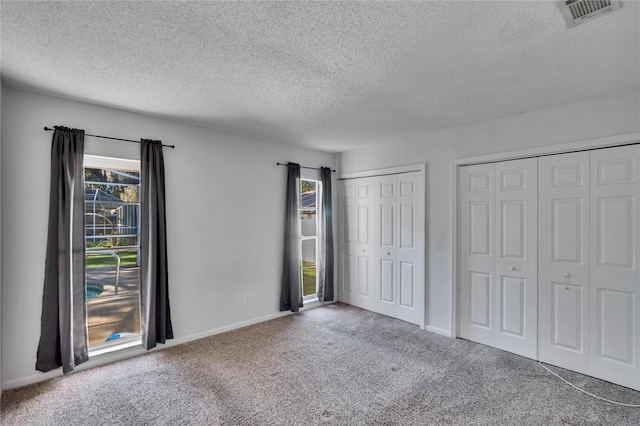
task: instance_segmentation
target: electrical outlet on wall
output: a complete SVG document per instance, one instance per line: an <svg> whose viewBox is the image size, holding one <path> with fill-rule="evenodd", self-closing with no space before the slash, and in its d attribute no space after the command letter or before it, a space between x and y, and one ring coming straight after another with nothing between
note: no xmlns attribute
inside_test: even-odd
<svg viewBox="0 0 640 426"><path fill-rule="evenodd" d="M251 294L249 293L248 292L245 296L245 304L249 304L251 301Z"/></svg>

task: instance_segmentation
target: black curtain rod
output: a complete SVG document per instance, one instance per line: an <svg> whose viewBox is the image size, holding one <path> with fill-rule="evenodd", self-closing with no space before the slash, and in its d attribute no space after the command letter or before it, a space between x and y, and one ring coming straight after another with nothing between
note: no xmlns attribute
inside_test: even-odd
<svg viewBox="0 0 640 426"><path fill-rule="evenodd" d="M321 170L322 168L313 167L301 166L300 167L300 168L309 169L317 170ZM282 163L278 162L275 164L283 166L288 166L288 164L286 163ZM331 169L331 172L336 172L336 170Z"/></svg>
<svg viewBox="0 0 640 426"><path fill-rule="evenodd" d="M141 141L126 139L112 137L96 135L88 134L85 133L85 136L89 136L99 138L115 140L129 142L137 143L141 143ZM172 145L160 144L164 147L175 149L175 145ZM53 131L56 129L45 127L44 128L45 131Z"/></svg>

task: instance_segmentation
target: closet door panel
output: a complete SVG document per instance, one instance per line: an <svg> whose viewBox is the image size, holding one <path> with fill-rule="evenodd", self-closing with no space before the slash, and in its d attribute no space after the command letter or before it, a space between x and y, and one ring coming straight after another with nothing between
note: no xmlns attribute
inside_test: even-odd
<svg viewBox="0 0 640 426"><path fill-rule="evenodd" d="M551 337L551 345L573 351L578 352L583 351L584 346L583 339L584 334L583 311L585 296L583 286L577 285L554 283L551 283Z"/></svg>
<svg viewBox="0 0 640 426"><path fill-rule="evenodd" d="M424 323L423 313L424 295L422 283L424 282L421 265L425 262L422 247L424 240L424 219L418 220L421 216L424 188L420 172L398 174L398 187L397 210L398 220L397 230L396 265L398 272L398 299L397 318L419 325Z"/></svg>
<svg viewBox="0 0 640 426"><path fill-rule="evenodd" d="M495 234L494 230L495 216L495 164L460 167L459 174L460 240L460 318L459 331L460 337L495 347L495 328L494 320L495 286Z"/></svg>
<svg viewBox="0 0 640 426"><path fill-rule="evenodd" d="M630 146L591 151L591 271L590 308L592 313L590 322L591 352L591 375L638 389L640 385L638 322L640 274L638 268L640 261L640 247L638 234L640 227L640 197L638 169L640 162L640 146Z"/></svg>
<svg viewBox="0 0 640 426"><path fill-rule="evenodd" d="M356 306L366 309L373 309L374 302L373 297L373 283L371 278L373 274L373 267L371 259L372 254L373 234L373 183L371 178L363 178L355 180L356 186L357 202L357 219L358 223L357 230L357 242L355 250L358 255L358 282L356 298Z"/></svg>
<svg viewBox="0 0 640 426"><path fill-rule="evenodd" d="M338 296L340 301L351 304L355 303L355 297L354 293L357 280L357 246L355 245L357 220L355 215L357 207L355 193L356 188L354 181L343 181L339 183L340 206L339 237L340 254L339 263L340 270L339 275L340 279Z"/></svg>
<svg viewBox="0 0 640 426"><path fill-rule="evenodd" d="M588 374L589 370L589 209L590 200L589 181L589 152L579 152L538 158L538 175L539 179L538 198L539 207L538 226L538 358L542 361Z"/></svg>
<svg viewBox="0 0 640 426"><path fill-rule="evenodd" d="M492 310L492 275L487 273L477 272L469 272L469 297L472 301L470 305L469 323L473 325L489 329L491 328Z"/></svg>
<svg viewBox="0 0 640 426"><path fill-rule="evenodd" d="M376 271L375 284L375 311L382 314L397 317L399 297L398 269L396 263L396 254L398 242L398 208L397 204L398 194L397 174L374 178L374 203L375 209L374 220L375 224L374 235L374 259Z"/></svg>
<svg viewBox="0 0 640 426"><path fill-rule="evenodd" d="M416 293L416 265L411 262L407 262L399 261L400 273L400 306L404 308L415 310L418 299ZM417 317L416 321L420 319Z"/></svg>
<svg viewBox="0 0 640 426"><path fill-rule="evenodd" d="M381 281L379 300L381 305L388 304L390 309L394 311L396 296L394 291L395 283L395 275L394 261L389 259L380 259L379 263L380 269L380 283ZM385 311L386 306L378 306L381 312Z"/></svg>
<svg viewBox="0 0 640 426"><path fill-rule="evenodd" d="M368 256L364 255L358 255L357 260L357 278L353 282L357 282L357 292L361 299L370 297L370 284L371 280L369 272L371 268L370 265L370 260ZM363 305L364 306L368 305L365 302Z"/></svg>
<svg viewBox="0 0 640 426"><path fill-rule="evenodd" d="M524 356L535 359L537 355L537 194L537 158L496 163L496 277L497 289L494 304L497 323L496 332L496 347Z"/></svg>
<svg viewBox="0 0 640 426"><path fill-rule="evenodd" d="M340 185L341 207L342 219L339 223L340 253L340 274L341 282L339 288L339 300L366 309L373 309L372 283L371 278L372 263L370 258L372 239L372 204L373 196L370 178L343 180Z"/></svg>

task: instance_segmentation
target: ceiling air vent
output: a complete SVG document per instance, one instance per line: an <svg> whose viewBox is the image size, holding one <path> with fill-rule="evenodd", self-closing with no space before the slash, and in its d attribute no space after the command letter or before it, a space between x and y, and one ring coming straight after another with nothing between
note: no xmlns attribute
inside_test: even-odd
<svg viewBox="0 0 640 426"><path fill-rule="evenodd" d="M610 0L569 0L558 2L568 28L571 28L582 23L620 8L620 1Z"/></svg>

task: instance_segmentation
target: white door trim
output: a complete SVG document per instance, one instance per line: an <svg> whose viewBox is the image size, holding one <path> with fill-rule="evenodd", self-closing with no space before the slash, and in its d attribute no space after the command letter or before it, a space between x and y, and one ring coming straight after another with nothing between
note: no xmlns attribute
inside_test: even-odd
<svg viewBox="0 0 640 426"><path fill-rule="evenodd" d="M571 142L560 144L520 150L457 159L452 161L452 212L453 216L452 239L452 285L451 312L451 337L455 338L459 337L459 297L460 293L459 286L459 209L458 204L459 190L458 175L459 167L479 163L494 162L573 152L581 150L611 147L632 143L640 142L640 132L624 134Z"/></svg>

